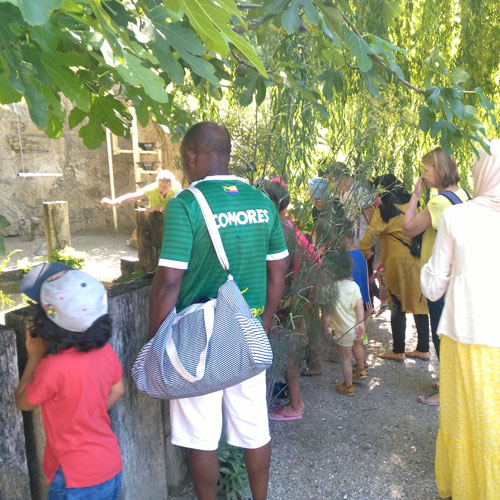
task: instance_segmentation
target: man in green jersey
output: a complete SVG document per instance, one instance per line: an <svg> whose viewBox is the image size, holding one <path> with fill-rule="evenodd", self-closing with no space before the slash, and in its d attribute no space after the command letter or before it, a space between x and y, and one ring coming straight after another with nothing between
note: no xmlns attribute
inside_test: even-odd
<svg viewBox="0 0 500 500"><path fill-rule="evenodd" d="M205 196L213 212L229 262L231 273L255 315L260 317L266 332L282 295L288 254L277 212L271 201L262 193L241 179L227 173L231 147L229 134L226 128L215 123L203 122L194 126L187 132L181 147L183 166L186 176ZM202 396L170 401L172 444L191 448L190 467L198 500L215 500L219 469L217 450L224 416L228 444L245 448L245 461L254 500L264 500L267 496L267 490L271 452L264 371L257 376L224 390ZM216 256L199 205L190 191L184 190L168 202L164 218L164 236L159 264L150 294L150 335L154 335L163 320L176 305L178 312L201 297L215 297L219 287L228 278Z"/></svg>

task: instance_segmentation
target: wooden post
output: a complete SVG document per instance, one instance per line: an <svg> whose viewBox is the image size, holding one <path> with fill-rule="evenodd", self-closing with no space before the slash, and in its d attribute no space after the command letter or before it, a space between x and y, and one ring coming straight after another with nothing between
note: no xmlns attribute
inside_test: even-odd
<svg viewBox="0 0 500 500"><path fill-rule="evenodd" d="M139 208L135 210L136 219L137 244L139 263L139 268L143 269L146 273L153 272L157 269L161 248L163 229L163 214L160 212L155 212L147 213L145 208Z"/></svg>
<svg viewBox="0 0 500 500"><path fill-rule="evenodd" d="M67 246L71 246L68 205L67 201L56 201L52 202L43 202L43 214L47 248L47 254L50 256L55 249L62 249Z"/></svg>

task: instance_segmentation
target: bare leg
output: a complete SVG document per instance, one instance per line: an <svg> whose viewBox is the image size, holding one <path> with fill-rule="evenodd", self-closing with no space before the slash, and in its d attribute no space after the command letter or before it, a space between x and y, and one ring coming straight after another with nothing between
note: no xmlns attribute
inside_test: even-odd
<svg viewBox="0 0 500 500"><path fill-rule="evenodd" d="M271 443L269 443L260 448L244 450L244 456L248 474L250 486L252 492L253 500L266 500L267 494L271 456ZM215 493L213 498L215 499Z"/></svg>
<svg viewBox="0 0 500 500"><path fill-rule="evenodd" d="M216 449L213 451L197 450L192 449L190 457L190 470L198 500L216 500L216 487L219 475L219 463Z"/></svg>
<svg viewBox="0 0 500 500"><path fill-rule="evenodd" d="M355 340L353 345L352 350L356 363L356 368L358 372L359 372L365 369L365 352L362 340Z"/></svg>
<svg viewBox="0 0 500 500"><path fill-rule="evenodd" d="M338 349L341 356L343 376L344 376L344 386L347 388L352 387L352 364L351 359L352 361L353 348L344 346L338 345Z"/></svg>

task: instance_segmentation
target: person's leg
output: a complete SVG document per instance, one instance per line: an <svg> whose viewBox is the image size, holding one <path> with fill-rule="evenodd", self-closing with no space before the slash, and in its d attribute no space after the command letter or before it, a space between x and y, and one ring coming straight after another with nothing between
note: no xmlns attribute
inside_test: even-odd
<svg viewBox="0 0 500 500"><path fill-rule="evenodd" d="M267 494L271 456L271 442L257 449L245 449L244 454L245 464L247 469L253 500L264 500L267 498Z"/></svg>
<svg viewBox="0 0 500 500"><path fill-rule="evenodd" d="M344 346L337 344L338 348L341 358L342 368L344 380L344 386L347 388L352 387L352 356L353 350L352 346ZM363 366L364 361L363 360L360 366Z"/></svg>
<svg viewBox="0 0 500 500"><path fill-rule="evenodd" d="M241 383L224 390L223 403L224 410L227 442L231 445L240 447L244 449L245 459L251 488L254 500L262 500L266 499L270 464L271 450L268 413L266 397L266 384L265 371Z"/></svg>
<svg viewBox="0 0 500 500"><path fill-rule="evenodd" d="M365 353L364 346L362 340L355 340L353 345L352 350L356 363L356 374L354 375L359 375L360 373L365 371Z"/></svg>
<svg viewBox="0 0 500 500"><path fill-rule="evenodd" d="M436 301L432 301L428 300L428 306L430 319L432 339L438 359L439 361L440 353L440 339L437 332L440 319L444 306L444 296Z"/></svg>
<svg viewBox="0 0 500 500"><path fill-rule="evenodd" d="M198 500L216 500L216 488L219 471L217 450L222 428L222 407L223 391L216 392L201 396L189 398L170 400L171 444L191 449L189 465Z"/></svg>
<svg viewBox="0 0 500 500"><path fill-rule="evenodd" d="M417 341L416 351L423 353L429 353L429 319L427 314L414 314L413 316L417 331L418 340Z"/></svg>
<svg viewBox="0 0 500 500"><path fill-rule="evenodd" d="M393 338L393 350L395 354L401 354L405 352L405 342L406 320L406 316L405 312L401 310L401 303L397 297L391 294L392 303L391 312L391 327Z"/></svg>
<svg viewBox="0 0 500 500"><path fill-rule="evenodd" d="M198 500L216 500L216 490L219 474L219 462L217 454L217 450L209 451L192 449L191 452L189 461L190 471Z"/></svg>

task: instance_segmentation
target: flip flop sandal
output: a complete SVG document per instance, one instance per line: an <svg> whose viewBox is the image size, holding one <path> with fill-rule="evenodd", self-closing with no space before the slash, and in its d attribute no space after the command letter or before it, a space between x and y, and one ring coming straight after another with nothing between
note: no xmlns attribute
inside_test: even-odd
<svg viewBox="0 0 500 500"><path fill-rule="evenodd" d="M430 397L434 395L439 393L439 391L435 391L423 396L422 395L417 398L417 401L422 404L424 404L430 406L438 406L440 405L439 401L430 401Z"/></svg>
<svg viewBox="0 0 500 500"><path fill-rule="evenodd" d="M415 350L407 352L406 353L406 357L413 358L417 358L425 361L430 360L431 357L429 352L422 352Z"/></svg>
<svg viewBox="0 0 500 500"><path fill-rule="evenodd" d="M289 421L301 419L303 416L303 414L297 415L288 415L276 407L270 411L268 415L269 420L278 421Z"/></svg>

